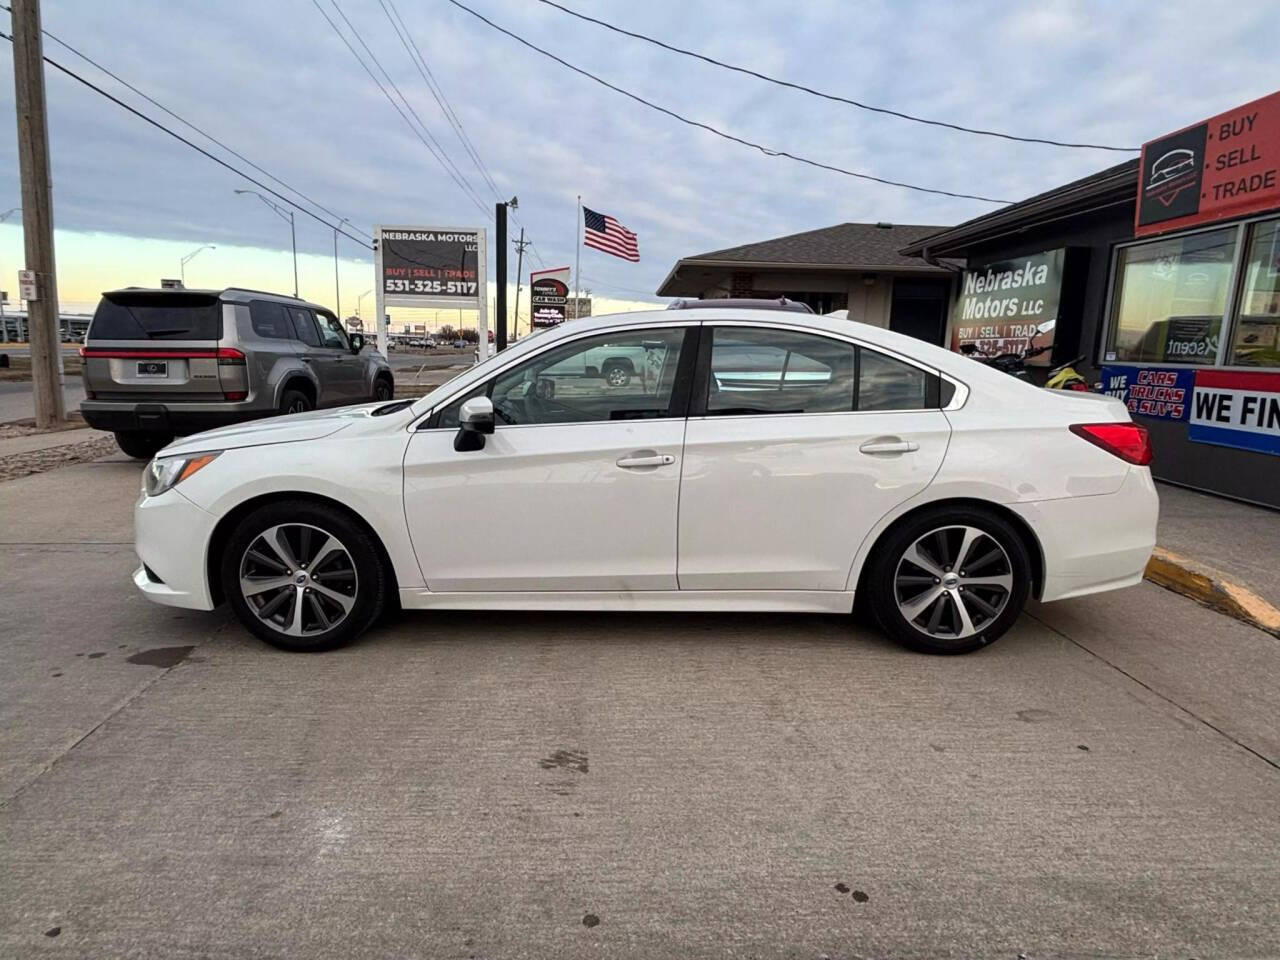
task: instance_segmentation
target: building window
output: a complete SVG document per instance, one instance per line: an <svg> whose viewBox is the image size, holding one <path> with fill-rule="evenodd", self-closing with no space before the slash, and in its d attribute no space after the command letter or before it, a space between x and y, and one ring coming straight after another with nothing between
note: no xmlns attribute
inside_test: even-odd
<svg viewBox="0 0 1280 960"><path fill-rule="evenodd" d="M1256 367L1280 367L1280 218L1254 223L1250 229L1250 239L1246 248L1240 295L1229 364Z"/></svg>
<svg viewBox="0 0 1280 960"><path fill-rule="evenodd" d="M1179 363L1213 365L1218 357L1222 324L1232 287L1232 269L1238 230L1234 227L1180 236L1121 248L1117 256L1113 305L1106 359L1127 362Z"/></svg>

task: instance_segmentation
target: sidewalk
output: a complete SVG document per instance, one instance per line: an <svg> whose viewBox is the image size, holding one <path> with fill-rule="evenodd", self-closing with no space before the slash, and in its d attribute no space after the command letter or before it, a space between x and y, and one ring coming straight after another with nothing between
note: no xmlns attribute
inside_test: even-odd
<svg viewBox="0 0 1280 960"><path fill-rule="evenodd" d="M1160 514L1157 551L1148 567L1147 578L1280 636L1280 529L1280 513L1158 482Z"/></svg>

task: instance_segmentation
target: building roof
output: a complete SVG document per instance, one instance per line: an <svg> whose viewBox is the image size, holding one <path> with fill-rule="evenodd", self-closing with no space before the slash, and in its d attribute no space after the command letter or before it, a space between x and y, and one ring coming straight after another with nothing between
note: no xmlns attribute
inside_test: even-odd
<svg viewBox="0 0 1280 960"><path fill-rule="evenodd" d="M920 257L927 253L931 256L963 257L968 246L989 240L1039 224L1121 203L1136 200L1139 160L1135 158L1096 173L999 209L961 224L914 239L899 251L902 255Z"/></svg>
<svg viewBox="0 0 1280 960"><path fill-rule="evenodd" d="M947 229L943 226L876 223L843 223L832 226L704 253L678 260L656 293L660 296L697 295L680 282L682 269L694 268L747 269L795 269L852 271L880 271L935 272L941 269L927 266L918 259L901 255L900 250L915 239Z"/></svg>

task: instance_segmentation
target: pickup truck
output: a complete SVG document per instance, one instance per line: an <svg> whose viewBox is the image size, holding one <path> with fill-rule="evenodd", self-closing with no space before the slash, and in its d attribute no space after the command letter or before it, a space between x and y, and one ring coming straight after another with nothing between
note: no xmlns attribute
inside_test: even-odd
<svg viewBox="0 0 1280 960"><path fill-rule="evenodd" d="M656 340L651 346L631 343L618 345L602 345L574 355L542 371L542 376L594 378L604 379L610 387L622 387L627 385L647 367L654 372L661 366L667 344Z"/></svg>

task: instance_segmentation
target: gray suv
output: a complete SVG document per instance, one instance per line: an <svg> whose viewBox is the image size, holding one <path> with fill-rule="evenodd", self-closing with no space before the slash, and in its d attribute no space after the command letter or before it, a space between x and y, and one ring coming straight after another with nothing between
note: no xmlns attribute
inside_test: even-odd
<svg viewBox="0 0 1280 960"><path fill-rule="evenodd" d="M358 334L348 334L330 310L289 296L233 288L220 291L129 288L104 294L88 329L82 353L85 397L80 410L89 426L114 432L120 450L133 457L148 458L175 437L240 421L333 406L392 399L394 380L388 361Z"/></svg>

